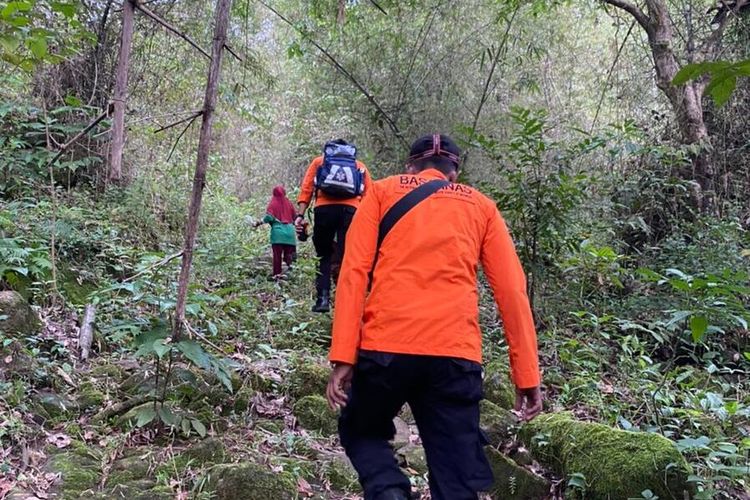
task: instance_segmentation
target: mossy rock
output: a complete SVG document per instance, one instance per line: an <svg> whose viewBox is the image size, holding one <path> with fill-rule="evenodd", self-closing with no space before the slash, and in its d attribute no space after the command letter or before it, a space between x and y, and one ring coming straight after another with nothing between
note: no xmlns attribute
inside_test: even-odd
<svg viewBox="0 0 750 500"><path fill-rule="evenodd" d="M24 298L18 293L14 291L0 291L0 331L6 334L25 336L29 336L38 332L41 327L41 323L36 313Z"/></svg>
<svg viewBox="0 0 750 500"><path fill-rule="evenodd" d="M302 427L309 430L318 431L326 435L331 435L337 433L337 415L330 409L326 400L322 396L314 395L302 397L294 406L293 411L295 416Z"/></svg>
<svg viewBox="0 0 750 500"><path fill-rule="evenodd" d="M135 481L150 480L152 464L148 457L139 452L139 453L116 460L112 465L106 481L106 487L113 487L117 485L126 485Z"/></svg>
<svg viewBox="0 0 750 500"><path fill-rule="evenodd" d="M288 474L273 472L262 465L252 462L247 462L238 464L224 465L218 465L210 469L208 480L208 489L213 492L215 500L290 500L296 497L297 490L294 479Z"/></svg>
<svg viewBox="0 0 750 500"><path fill-rule="evenodd" d="M258 420L255 424L255 428L272 434L279 434L284 430L285 426L284 422L280 420L274 420L264 419L262 420Z"/></svg>
<svg viewBox="0 0 750 500"><path fill-rule="evenodd" d="M125 377L125 373L123 369L116 365L108 363L106 364L102 364L91 368L89 375L97 380L109 382L111 381L120 383Z"/></svg>
<svg viewBox="0 0 750 500"><path fill-rule="evenodd" d="M64 500L71 500L83 498L85 493L95 491L99 482L100 474L100 463L88 457L82 456L81 454L68 452L69 453L58 453L51 458L48 464L50 472L55 473L59 473L62 481L61 488L61 498Z"/></svg>
<svg viewBox="0 0 750 500"><path fill-rule="evenodd" d="M493 446L497 446L508 441L513 438L518 421L517 417L511 412L487 400L483 400L480 404L480 426L487 436L490 442Z"/></svg>
<svg viewBox="0 0 750 500"><path fill-rule="evenodd" d="M582 474L587 482L586 499L599 500L639 498L642 492L648 489L661 498L683 498L686 491L690 497L693 490L687 480L692 470L672 441L660 435L651 433L639 433L614 429L601 424L577 421L569 413L541 415L522 427L520 435L536 459L548 465L561 475L567 477L575 473Z"/></svg>
<svg viewBox="0 0 750 500"><path fill-rule="evenodd" d="M223 463L227 457L226 448L222 441L216 438L208 437L192 445L182 454L195 464L206 464L211 463L216 464Z"/></svg>
<svg viewBox="0 0 750 500"><path fill-rule="evenodd" d="M77 404L82 411L95 409L101 407L106 399L106 394L90 382L85 382L79 386L76 399Z"/></svg>
<svg viewBox="0 0 750 500"><path fill-rule="evenodd" d="M275 387L276 383L272 378L264 376L262 373L251 371L248 376L248 379L252 388L258 392L263 393L269 393L273 391Z"/></svg>
<svg viewBox="0 0 750 500"><path fill-rule="evenodd" d="M428 473L428 467L425 453L423 447L413 444L409 444L399 449L396 454L397 454L401 466L412 470L421 475Z"/></svg>
<svg viewBox="0 0 750 500"><path fill-rule="evenodd" d="M547 498L550 494L550 482L544 478L535 474L521 466L492 447L487 447L485 451L494 475L495 481L489 493L491 498L499 500L536 500Z"/></svg>
<svg viewBox="0 0 750 500"><path fill-rule="evenodd" d="M34 395L33 399L39 415L45 418L54 420L71 415L79 411L78 403L67 396L59 394L54 391L41 391Z"/></svg>
<svg viewBox="0 0 750 500"><path fill-rule="evenodd" d="M173 500L176 494L169 487L162 485L158 485L152 480L143 479L141 480L136 480L117 485L108 490L102 495L101 499L126 498L133 500Z"/></svg>
<svg viewBox="0 0 750 500"><path fill-rule="evenodd" d="M509 372L506 366L500 361L495 361L488 364L484 367L484 371L483 386L486 399L491 402L504 409L509 410L513 408L515 401L515 391L514 386L509 376Z"/></svg>
<svg viewBox="0 0 750 500"><path fill-rule="evenodd" d="M9 344L4 346L0 345L0 380L13 380L24 379L36 382L39 380L38 374L42 370L41 365L35 357L33 357L30 351L24 347L22 343L16 340L11 340Z"/></svg>
<svg viewBox="0 0 750 500"><path fill-rule="evenodd" d="M288 388L290 396L295 399L300 399L306 396L313 395L321 396L325 395L326 389L330 375L330 369L326 366L313 362L298 362L293 365L292 371L289 376L289 386Z"/></svg>
<svg viewBox="0 0 750 500"><path fill-rule="evenodd" d="M250 384L246 384L238 389L235 393L232 399L232 408L234 412L241 415L245 414L249 411L255 392Z"/></svg>
<svg viewBox="0 0 750 500"><path fill-rule="evenodd" d="M326 462L323 468L323 476L330 484L333 489L340 492L349 493L359 492L361 489L359 483L357 474L353 467L345 455L335 455L330 461Z"/></svg>
<svg viewBox="0 0 750 500"><path fill-rule="evenodd" d="M79 283L74 273L66 270L62 274L62 279L60 285L61 288L65 297L69 303L78 306L82 306L89 303L89 295L97 290L97 285L89 282Z"/></svg>

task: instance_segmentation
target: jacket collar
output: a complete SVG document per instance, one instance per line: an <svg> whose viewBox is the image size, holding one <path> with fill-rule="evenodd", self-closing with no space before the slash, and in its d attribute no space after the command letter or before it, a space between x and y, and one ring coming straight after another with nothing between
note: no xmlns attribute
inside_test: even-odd
<svg viewBox="0 0 750 500"><path fill-rule="evenodd" d="M419 177L430 179L439 179L448 180L447 176L438 170L434 168L428 168L416 174Z"/></svg>

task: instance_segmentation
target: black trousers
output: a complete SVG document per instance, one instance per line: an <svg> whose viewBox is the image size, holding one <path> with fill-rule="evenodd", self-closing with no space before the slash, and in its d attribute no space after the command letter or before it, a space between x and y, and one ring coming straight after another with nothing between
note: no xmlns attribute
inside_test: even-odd
<svg viewBox="0 0 750 500"><path fill-rule="evenodd" d="M345 245L345 237L355 212L356 208L346 205L327 205L314 208L314 219L313 242L319 262L319 266L316 281L316 288L319 295L322 291L329 292L331 287L331 271L334 253L340 261L343 257Z"/></svg>
<svg viewBox="0 0 750 500"><path fill-rule="evenodd" d="M477 363L454 358L382 353L365 351L360 354L354 373L349 400L339 419L339 431L341 442L357 472L364 491L365 500L375 499L384 490L395 487L401 488L410 496L410 483L400 470L389 442L395 435L393 419L407 402L415 418L424 447L429 471L429 485L433 500L474 500L478 498L477 492L488 489L492 485L493 476L483 448L487 441L479 428L479 403L482 398L481 366Z"/></svg>

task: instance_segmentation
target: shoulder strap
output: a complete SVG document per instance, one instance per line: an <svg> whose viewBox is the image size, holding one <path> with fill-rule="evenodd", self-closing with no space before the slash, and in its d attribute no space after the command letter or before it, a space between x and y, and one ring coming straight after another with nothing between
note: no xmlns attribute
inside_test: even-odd
<svg viewBox="0 0 750 500"><path fill-rule="evenodd" d="M370 274L370 281L372 281L372 275L377 264L378 258L379 250L386 236L399 220L417 205L441 189L449 185L449 181L441 179L436 179L425 183L421 185L405 195L394 204L385 214L380 222L375 256Z"/></svg>

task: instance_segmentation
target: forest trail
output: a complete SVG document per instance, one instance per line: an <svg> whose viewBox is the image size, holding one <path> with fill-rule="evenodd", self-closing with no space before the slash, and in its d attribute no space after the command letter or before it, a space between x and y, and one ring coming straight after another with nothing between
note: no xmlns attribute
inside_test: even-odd
<svg viewBox="0 0 750 500"><path fill-rule="evenodd" d="M485 497L508 500L750 500L750 21L750 1L634 0L547 1L543 0L200 1L196 0L0 0L0 499L263 500L361 498L361 489L336 437L336 417L324 403L332 317L312 312L316 263L312 242L299 243L300 259L287 280L271 281L268 231L253 230L252 221L261 220L273 186L282 185L294 199L309 163L332 138L350 140L375 180L403 173L413 139L438 132L451 136L460 148L460 181L486 194L503 214L522 265L538 334L544 413L523 425L511 410L515 393L508 377L509 345L487 280L480 272L477 284L486 394L480 416L496 481ZM395 453L416 491L428 499L426 462L409 409L396 419Z"/></svg>

